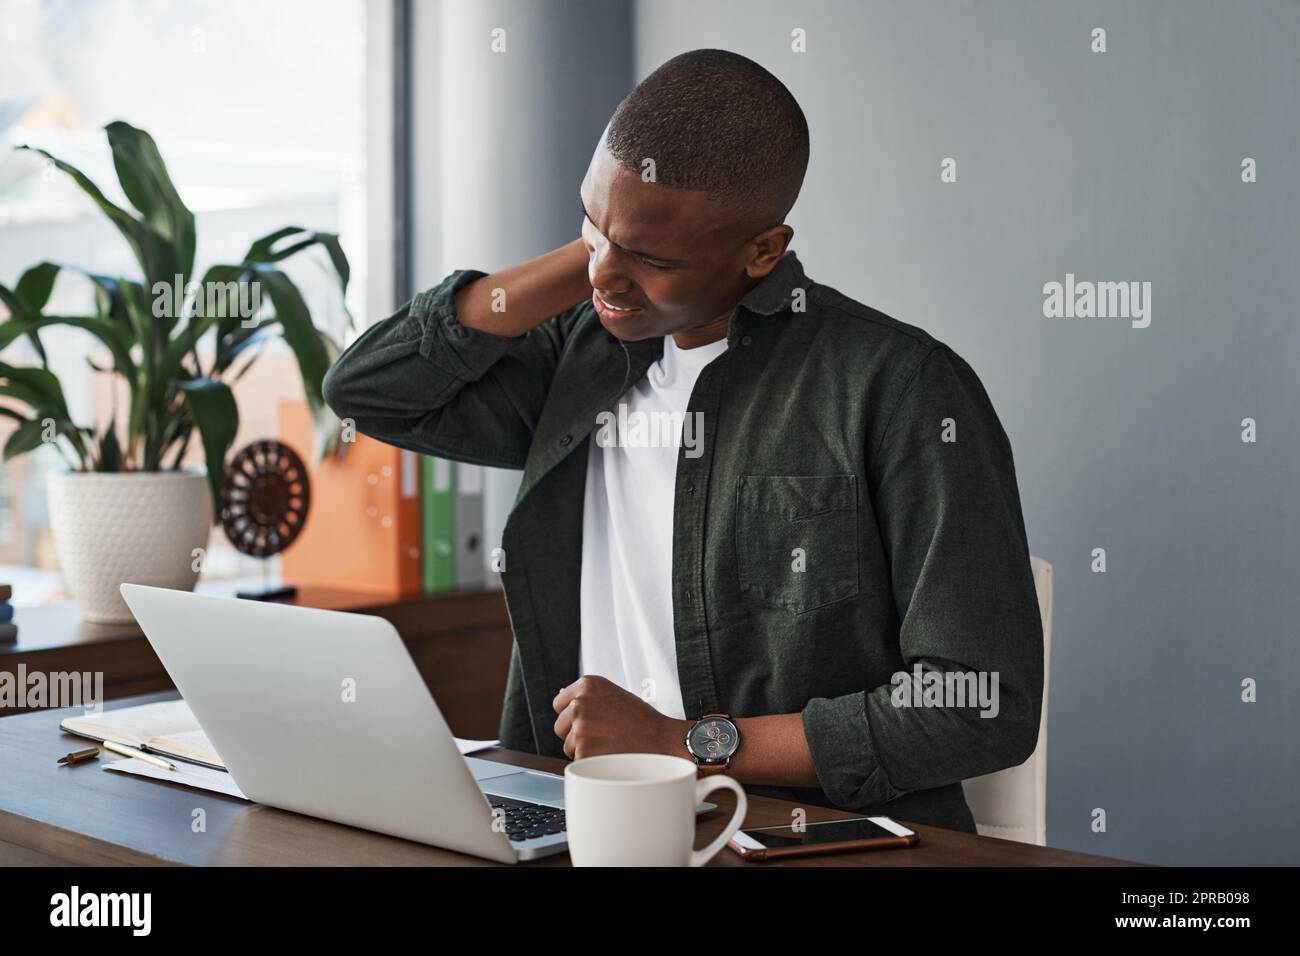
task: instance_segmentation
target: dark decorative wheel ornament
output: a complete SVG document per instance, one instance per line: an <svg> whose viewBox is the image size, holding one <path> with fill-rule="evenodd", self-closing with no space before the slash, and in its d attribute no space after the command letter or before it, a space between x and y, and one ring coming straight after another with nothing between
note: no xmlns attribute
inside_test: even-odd
<svg viewBox="0 0 1300 956"><path fill-rule="evenodd" d="M253 442L237 453L227 467L221 495L221 519L225 533L237 550L250 556L266 558L281 552L295 540L303 528L310 504L310 483L307 468L292 448L280 442L268 439Z"/></svg>

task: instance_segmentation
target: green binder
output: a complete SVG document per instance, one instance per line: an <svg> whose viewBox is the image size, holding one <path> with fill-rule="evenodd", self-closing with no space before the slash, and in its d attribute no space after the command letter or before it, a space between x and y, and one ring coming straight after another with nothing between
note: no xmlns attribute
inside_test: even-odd
<svg viewBox="0 0 1300 956"><path fill-rule="evenodd" d="M421 458L422 520L422 570L423 586L426 592L451 590L455 584L455 547L454 520L456 499L455 490L455 465L447 460L425 456Z"/></svg>

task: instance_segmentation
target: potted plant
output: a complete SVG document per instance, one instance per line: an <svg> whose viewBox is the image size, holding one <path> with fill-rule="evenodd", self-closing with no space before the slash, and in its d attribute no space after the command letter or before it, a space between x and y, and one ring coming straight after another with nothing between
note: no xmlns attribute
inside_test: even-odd
<svg viewBox="0 0 1300 956"><path fill-rule="evenodd" d="M27 270L12 289L0 285L0 303L9 314L0 324L0 414L17 422L2 451L6 461L46 444L57 446L70 468L51 475L48 486L52 535L66 582L88 621L117 622L133 619L117 589L123 581L192 589L219 503L224 461L238 429L239 413L230 385L257 353L249 348L271 336L282 336L295 355L307 401L315 418L318 454L337 436L337 424L321 398L321 382L339 347L315 326L299 290L278 265L287 258L314 246L324 249L345 293L350 268L336 236L288 226L254 241L240 262L211 267L194 283L195 219L178 195L152 137L124 122L114 122L105 127L118 181L134 212L114 204L81 171L40 149L17 147L42 154L87 194L129 243L140 270L139 276L104 276L63 264L43 262ZM96 369L110 372L119 380L125 406L102 424L74 422L58 378L50 371L41 331L59 325L80 328L96 338L108 356ZM95 306L91 315L56 315L45 310L60 271L76 272L93 285ZM206 463L206 474L182 467L185 454L196 434ZM29 342L37 361L19 367L4 355L18 340Z"/></svg>

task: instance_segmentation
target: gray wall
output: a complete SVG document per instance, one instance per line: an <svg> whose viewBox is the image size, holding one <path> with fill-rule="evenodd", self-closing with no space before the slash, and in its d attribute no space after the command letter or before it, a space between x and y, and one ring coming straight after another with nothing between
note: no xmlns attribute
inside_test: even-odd
<svg viewBox="0 0 1300 956"><path fill-rule="evenodd" d="M1297 707L1300 537L1297 483L1300 346L1300 191L1297 187L1300 5L1282 2L1008 3L754 2L641 0L635 15L636 79L683 50L717 45L753 57L787 82L808 115L813 143L809 176L792 217L795 247L811 277L930 332L962 354L981 375L1013 443L1031 550L1055 566L1056 602L1049 713L1048 840L1053 846L1166 864L1300 863L1300 830L1292 819L1300 777ZM1081 279L1152 282L1152 322L1145 330L1117 320L1045 319L1042 287L1069 272ZM1239 163L1247 155L1258 160L1258 183L1242 184ZM1108 53L1090 53L1091 28L1106 27ZM939 182L942 158L957 159L957 183ZM790 52L790 30L807 30L807 53ZM1241 703L1241 681L1258 680L1258 703ZM1090 572L1091 550L1106 548L1108 572ZM1242 443L1240 421L1258 421L1258 443ZM1106 833L1090 831L1094 807L1107 813Z"/></svg>
<svg viewBox="0 0 1300 956"><path fill-rule="evenodd" d="M413 10L411 115L413 219L412 282L417 290L433 285L454 268L475 268L490 272L536 256L576 239L580 232L579 188L593 150L612 112L632 85L630 5L624 0L563 0L562 4L524 0L414 0ZM498 544L521 474L487 468L484 483L486 562ZM504 30L505 52L493 52L491 39L496 28Z"/></svg>

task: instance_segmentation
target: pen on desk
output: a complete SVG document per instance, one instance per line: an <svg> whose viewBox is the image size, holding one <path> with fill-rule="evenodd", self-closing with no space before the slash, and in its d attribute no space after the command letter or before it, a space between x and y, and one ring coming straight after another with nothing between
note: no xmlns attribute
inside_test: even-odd
<svg viewBox="0 0 1300 956"><path fill-rule="evenodd" d="M57 762L62 765L71 765L91 759L98 756L99 752L99 747L93 747L87 749L71 752L60 758Z"/></svg>
<svg viewBox="0 0 1300 956"><path fill-rule="evenodd" d="M138 749L108 741L104 741L104 747L118 754L139 759L158 767L169 770L176 770L176 766L171 762L144 752Z"/></svg>

